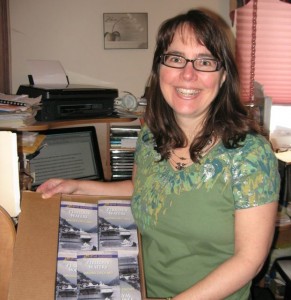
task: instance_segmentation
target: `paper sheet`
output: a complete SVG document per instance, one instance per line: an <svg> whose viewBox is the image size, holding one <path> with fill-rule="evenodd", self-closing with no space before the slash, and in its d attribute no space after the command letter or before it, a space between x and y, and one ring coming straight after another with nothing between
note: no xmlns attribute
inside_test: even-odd
<svg viewBox="0 0 291 300"><path fill-rule="evenodd" d="M0 131L0 143L1 147L0 164L0 205L9 213L11 217L16 217L20 212L20 197L19 174L18 162L17 145L17 134L7 131Z"/></svg>
<svg viewBox="0 0 291 300"><path fill-rule="evenodd" d="M29 75L32 75L33 79L35 85L67 85L68 83L67 77L65 71L63 67L59 61L41 60L28 60L27 62L29 70Z"/></svg>

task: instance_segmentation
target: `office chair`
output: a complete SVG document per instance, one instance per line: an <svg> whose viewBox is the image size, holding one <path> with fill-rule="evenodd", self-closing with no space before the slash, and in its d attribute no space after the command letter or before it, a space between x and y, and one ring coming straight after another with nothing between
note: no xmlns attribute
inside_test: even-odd
<svg viewBox="0 0 291 300"><path fill-rule="evenodd" d="M13 259L13 251L15 242L16 234L16 230L15 225L12 220L10 216L4 208L0 206L0 300L8 300L9 284L10 280L12 271Z"/></svg>

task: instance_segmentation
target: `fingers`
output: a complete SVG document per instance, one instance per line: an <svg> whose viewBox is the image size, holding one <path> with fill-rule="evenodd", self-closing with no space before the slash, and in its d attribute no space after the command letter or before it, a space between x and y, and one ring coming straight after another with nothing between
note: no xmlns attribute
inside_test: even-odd
<svg viewBox="0 0 291 300"><path fill-rule="evenodd" d="M42 198L45 199L49 198L58 193L61 192L60 188L60 184L65 180L59 179L50 179L46 181L37 188L36 192L42 193Z"/></svg>

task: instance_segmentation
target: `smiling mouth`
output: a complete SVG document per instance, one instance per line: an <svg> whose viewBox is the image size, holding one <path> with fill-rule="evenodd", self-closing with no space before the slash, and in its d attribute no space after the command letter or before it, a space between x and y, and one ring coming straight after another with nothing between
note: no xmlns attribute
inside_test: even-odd
<svg viewBox="0 0 291 300"><path fill-rule="evenodd" d="M186 89L182 88L178 88L176 89L178 93L184 96L192 96L196 95L200 93L200 90L194 89L196 90L192 89Z"/></svg>

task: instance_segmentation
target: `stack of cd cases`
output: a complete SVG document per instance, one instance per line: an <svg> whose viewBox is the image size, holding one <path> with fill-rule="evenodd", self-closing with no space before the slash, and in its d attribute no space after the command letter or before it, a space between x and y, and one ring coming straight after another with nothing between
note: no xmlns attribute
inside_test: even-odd
<svg viewBox="0 0 291 300"><path fill-rule="evenodd" d="M134 154L136 146L138 135L140 131L140 125L132 126L121 125L117 126L111 126L110 131L110 150L111 176L111 181L131 179L132 175L132 171L134 162Z"/></svg>

